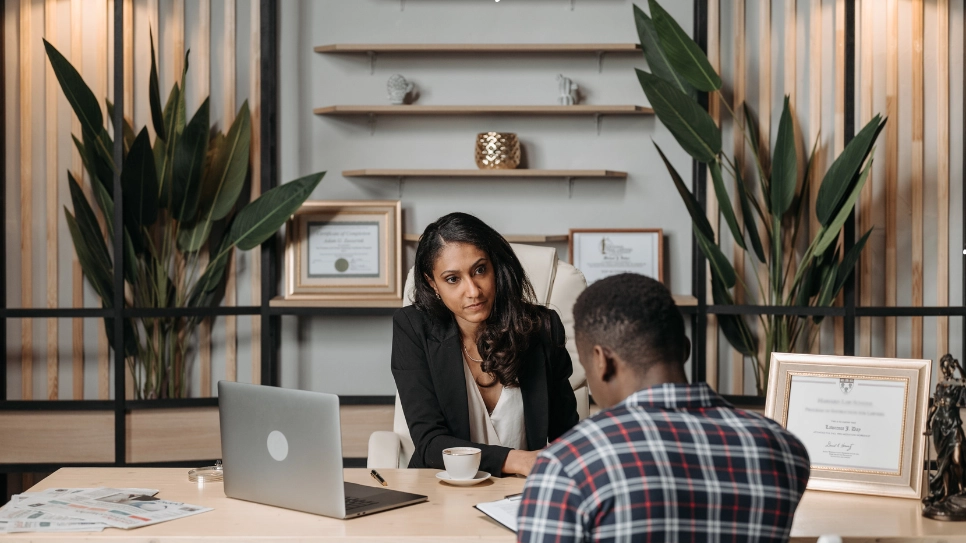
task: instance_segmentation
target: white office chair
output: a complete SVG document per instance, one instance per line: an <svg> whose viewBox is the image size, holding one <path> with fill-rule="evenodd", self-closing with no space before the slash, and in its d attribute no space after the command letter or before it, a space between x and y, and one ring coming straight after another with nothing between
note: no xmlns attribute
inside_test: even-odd
<svg viewBox="0 0 966 543"><path fill-rule="evenodd" d="M578 361L574 336L573 306L578 296L586 287L586 281L582 273L570 264L558 260L556 250L552 248L517 244L511 244L533 286L538 302L556 310L562 321L567 335L567 347L573 362L573 374L569 380L576 394L578 415L582 419L588 416L589 406L589 393L584 372ZM378 431L371 434L368 446L367 468L406 468L414 451L414 446L397 392L395 403L393 431ZM411 305L415 287L411 268L404 289L404 305Z"/></svg>

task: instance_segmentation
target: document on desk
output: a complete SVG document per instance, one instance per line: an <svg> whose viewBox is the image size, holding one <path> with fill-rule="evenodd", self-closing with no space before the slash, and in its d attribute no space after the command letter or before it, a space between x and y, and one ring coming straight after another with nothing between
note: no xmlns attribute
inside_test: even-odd
<svg viewBox="0 0 966 543"><path fill-rule="evenodd" d="M491 502L486 502L475 505L475 508L514 532L517 532L517 515L522 496L518 496L513 497Z"/></svg>
<svg viewBox="0 0 966 543"><path fill-rule="evenodd" d="M39 531L86 531L90 528L97 530L97 525L125 529L139 527L202 513L213 509L159 499L149 495L158 492L152 489L93 488L89 489L63 489L59 491L22 495L0 510L0 521L6 521L5 531L36 531L31 528L47 528ZM12 521L29 523L24 525L15 523L11 525ZM149 490L147 495L140 490Z"/></svg>
<svg viewBox="0 0 966 543"><path fill-rule="evenodd" d="M902 440L907 422L906 403L908 379L882 378L848 378L809 374L791 376L786 427L800 439L806 447L813 467L828 468L853 472L899 473L901 468Z"/></svg>

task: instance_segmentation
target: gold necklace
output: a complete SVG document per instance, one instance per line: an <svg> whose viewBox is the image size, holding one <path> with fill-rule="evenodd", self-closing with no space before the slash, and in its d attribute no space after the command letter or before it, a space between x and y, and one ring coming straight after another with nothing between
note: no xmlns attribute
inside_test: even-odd
<svg viewBox="0 0 966 543"><path fill-rule="evenodd" d="M481 363L484 361L481 359L476 359L471 356L464 344L464 345L462 345L463 350L469 360L479 363Z"/></svg>

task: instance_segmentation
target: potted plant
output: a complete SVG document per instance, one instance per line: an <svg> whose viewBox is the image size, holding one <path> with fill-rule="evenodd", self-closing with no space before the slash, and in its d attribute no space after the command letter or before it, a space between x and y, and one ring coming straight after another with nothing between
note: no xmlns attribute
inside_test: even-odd
<svg viewBox="0 0 966 543"><path fill-rule="evenodd" d="M113 140L105 125L97 99L70 62L45 39L46 53L58 81L83 129L73 139L90 179L90 197L68 171L68 181L73 211L65 209L67 224L81 268L106 309L114 305L113 265L123 266L125 305L140 308L205 307L219 303L223 293L226 266L236 248L247 252L271 237L306 200L324 175L323 171L280 185L241 207L237 204L248 174L251 127L248 103L243 104L226 134L210 125L208 98L190 118L186 117L184 87L188 66L186 53L181 81L174 84L162 109L152 35L149 99L154 136L153 141L146 126L136 133L125 119L123 131L123 164L115 164L112 154ZM106 328L111 348L122 349L135 382L136 399L184 398L188 392L187 356L191 338L201 317L149 318L126 319L123 347L116 344L111 319L107 319ZM123 225L114 224L113 175L120 167L123 196ZM110 253L116 233L123 235L124 258ZM95 204L101 211L103 230L94 211ZM107 101L108 116L113 117L113 105Z"/></svg>
<svg viewBox="0 0 966 543"><path fill-rule="evenodd" d="M756 292L759 303L775 306L829 307L851 274L872 230L865 232L849 251L842 255L837 241L871 170L873 145L886 120L877 115L853 138L823 176L813 210L809 210L808 199L812 160L819 141L815 142L800 179L798 172L798 150L795 144L793 120L786 95L772 156L760 156L759 133L753 114L745 103L736 113L721 93L722 81L703 52L656 0L649 0L650 16L634 5L635 22L650 72L637 70L638 79L657 117L690 156L708 167L721 213L736 246L743 251L741 258L753 258L765 266L767 281L748 286L746 277L739 276L723 252L704 211L658 145L654 143L692 219L694 234L701 251L710 263L713 303L734 305L731 289L740 282L747 292ZM751 361L758 395L764 395L771 352L790 352L811 346L822 316L760 315L757 320L765 346L759 354L759 339L745 319L738 315L718 315L718 324L729 343ZM709 100L719 100L735 121L735 137L743 138L751 148L755 174L745 177L743 167L722 151L720 128L697 100L698 92L709 93ZM803 251L800 239L803 219L809 211L814 212L820 227ZM724 180L725 172L733 178L741 217L740 223Z"/></svg>

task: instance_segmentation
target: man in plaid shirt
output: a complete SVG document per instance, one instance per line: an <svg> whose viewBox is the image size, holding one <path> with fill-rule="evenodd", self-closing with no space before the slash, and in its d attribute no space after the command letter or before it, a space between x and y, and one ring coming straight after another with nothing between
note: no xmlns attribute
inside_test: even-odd
<svg viewBox="0 0 966 543"><path fill-rule="evenodd" d="M735 409L703 383L688 385L682 366L691 352L683 320L668 290L658 282L640 275L622 274L597 281L582 293L573 309L579 358L595 401L605 409L580 423L541 452L527 480L518 514L519 542L623 541L737 541L787 541L793 516L809 477L809 459L803 443L776 423L757 414Z"/></svg>

